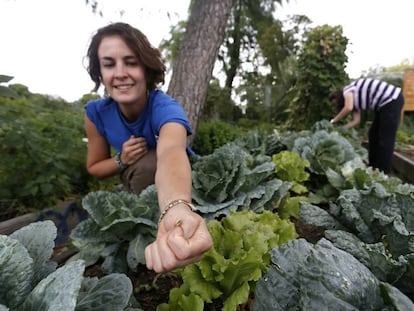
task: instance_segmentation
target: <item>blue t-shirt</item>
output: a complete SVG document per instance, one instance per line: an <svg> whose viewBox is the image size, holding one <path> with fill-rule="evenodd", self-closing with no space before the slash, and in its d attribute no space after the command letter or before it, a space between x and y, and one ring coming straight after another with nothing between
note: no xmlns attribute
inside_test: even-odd
<svg viewBox="0 0 414 311"><path fill-rule="evenodd" d="M135 123L129 123L122 114L117 103L111 97L89 101L85 106L86 114L90 120L94 123L99 133L106 138L107 142L119 152L121 152L123 143L129 139L132 135L146 138L148 149L156 149L156 145L161 127L165 124L171 122L182 124L187 129L187 135L192 135L192 130L185 112L181 105L171 97L160 90L152 90L149 94L146 106L143 112ZM187 152L193 155L193 151L187 146Z"/></svg>

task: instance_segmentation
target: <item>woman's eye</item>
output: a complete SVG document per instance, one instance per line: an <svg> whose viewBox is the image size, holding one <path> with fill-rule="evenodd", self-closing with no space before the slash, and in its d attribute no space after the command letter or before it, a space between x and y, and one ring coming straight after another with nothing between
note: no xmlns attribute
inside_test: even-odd
<svg viewBox="0 0 414 311"><path fill-rule="evenodd" d="M136 61L130 61L125 63L128 64L126 65L133 67L137 66L140 64Z"/></svg>
<svg viewBox="0 0 414 311"><path fill-rule="evenodd" d="M113 67L115 65L111 63L104 63L103 62L102 67L107 68Z"/></svg>

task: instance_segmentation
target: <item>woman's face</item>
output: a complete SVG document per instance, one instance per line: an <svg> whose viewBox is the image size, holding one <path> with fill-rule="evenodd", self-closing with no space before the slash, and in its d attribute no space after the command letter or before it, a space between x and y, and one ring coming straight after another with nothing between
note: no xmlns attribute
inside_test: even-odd
<svg viewBox="0 0 414 311"><path fill-rule="evenodd" d="M119 36L114 35L106 37L100 43L98 50L98 55L103 83L108 94L117 102L125 105L145 103L146 99L146 90L145 69L133 52Z"/></svg>

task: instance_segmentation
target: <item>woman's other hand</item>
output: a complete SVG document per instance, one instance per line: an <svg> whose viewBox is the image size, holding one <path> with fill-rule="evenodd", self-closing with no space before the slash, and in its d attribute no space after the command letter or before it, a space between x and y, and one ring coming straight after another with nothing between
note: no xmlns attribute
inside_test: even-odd
<svg viewBox="0 0 414 311"><path fill-rule="evenodd" d="M122 163L126 164L131 165L136 162L140 159L146 154L148 150L147 147L147 143L144 137L137 137L131 136L130 139L125 142L122 147L121 159Z"/></svg>

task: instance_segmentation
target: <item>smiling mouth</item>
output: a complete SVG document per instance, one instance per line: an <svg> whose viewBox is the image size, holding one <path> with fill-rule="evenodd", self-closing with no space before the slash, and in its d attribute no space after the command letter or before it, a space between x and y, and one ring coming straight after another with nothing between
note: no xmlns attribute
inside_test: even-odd
<svg viewBox="0 0 414 311"><path fill-rule="evenodd" d="M131 84L127 84L129 85L122 85L114 86L115 89L122 90L126 90L131 88L134 86Z"/></svg>

